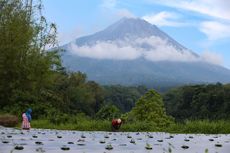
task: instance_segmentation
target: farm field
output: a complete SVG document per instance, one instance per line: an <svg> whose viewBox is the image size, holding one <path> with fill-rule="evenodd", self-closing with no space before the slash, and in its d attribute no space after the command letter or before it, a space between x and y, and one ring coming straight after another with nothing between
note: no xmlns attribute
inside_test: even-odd
<svg viewBox="0 0 230 153"><path fill-rule="evenodd" d="M29 131L24 131L12 128L7 128L1 127L0 130L0 153L34 153L38 152L59 153L63 152L74 153L78 152L83 153L100 153L104 152L119 153L141 153L139 152L171 153L229 153L230 145L230 134L217 134L213 135L207 134L208 135L200 134L174 134L159 132L109 132L97 131L93 132L81 131L52 130L44 129L32 129Z"/></svg>

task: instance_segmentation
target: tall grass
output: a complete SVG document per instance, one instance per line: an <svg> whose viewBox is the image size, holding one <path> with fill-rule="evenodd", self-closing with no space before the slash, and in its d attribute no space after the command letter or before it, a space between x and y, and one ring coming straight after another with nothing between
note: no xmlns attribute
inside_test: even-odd
<svg viewBox="0 0 230 153"><path fill-rule="evenodd" d="M141 132L147 131L152 132L159 132L180 133L193 133L214 134L226 134L230 133L230 121L218 120L220 121L199 120L195 121L187 121L183 123L176 123L166 127L157 127L152 123L146 122L142 122L124 123L121 127L120 131ZM54 124L49 122L49 120L36 120L31 123L32 127L35 128L55 129L66 130L70 130L91 131L111 131L111 122L109 121L97 120L87 119L85 120L81 120L77 122L73 123L70 122L61 124Z"/></svg>
<svg viewBox="0 0 230 153"><path fill-rule="evenodd" d="M196 120L194 121L187 121L184 123L177 123L173 125L171 125L168 129L168 131L178 133L198 133L211 134L215 134L219 133L226 134L230 133L230 121L218 120L218 121L200 120Z"/></svg>
<svg viewBox="0 0 230 153"><path fill-rule="evenodd" d="M31 124L33 128L53 129L66 130L72 130L89 131L109 131L111 130L111 126L109 121L105 121L91 120L86 120L76 123L68 123L54 124L49 122L49 120L35 120L34 122L33 120Z"/></svg>

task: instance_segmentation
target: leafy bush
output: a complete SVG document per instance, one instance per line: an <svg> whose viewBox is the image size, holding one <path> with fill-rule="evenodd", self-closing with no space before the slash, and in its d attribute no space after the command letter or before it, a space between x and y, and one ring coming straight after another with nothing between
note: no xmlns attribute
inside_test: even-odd
<svg viewBox="0 0 230 153"><path fill-rule="evenodd" d="M107 105L103 107L98 111L98 113L96 115L97 118L103 120L101 119L109 120L113 120L111 119L120 117L121 113L120 111L116 106L112 105Z"/></svg>
<svg viewBox="0 0 230 153"><path fill-rule="evenodd" d="M153 122L156 126L161 127L167 126L172 123L173 123L173 118L169 116L167 116L165 111L163 101L161 95L156 92L157 91L151 90L149 91L137 101L136 105L131 111L129 114L129 120L145 122Z"/></svg>

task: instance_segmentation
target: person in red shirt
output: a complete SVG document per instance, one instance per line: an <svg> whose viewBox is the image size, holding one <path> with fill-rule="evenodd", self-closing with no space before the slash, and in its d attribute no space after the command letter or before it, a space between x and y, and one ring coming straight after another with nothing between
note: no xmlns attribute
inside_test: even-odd
<svg viewBox="0 0 230 153"><path fill-rule="evenodd" d="M120 118L118 119L113 119L112 122L112 131L118 131L122 123L122 122Z"/></svg>

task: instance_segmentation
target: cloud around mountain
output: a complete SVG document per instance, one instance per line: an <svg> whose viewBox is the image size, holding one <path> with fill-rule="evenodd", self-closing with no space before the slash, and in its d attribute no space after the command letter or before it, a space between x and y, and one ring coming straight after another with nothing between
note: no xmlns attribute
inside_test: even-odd
<svg viewBox="0 0 230 153"><path fill-rule="evenodd" d="M149 87L168 87L181 84L209 82L229 82L230 70L218 65L222 61L220 57L210 52L205 52L199 55L191 50L186 48L156 26L149 23L144 20L136 18L123 18L103 30L102 30L90 35L78 38L62 47L67 51L64 52L62 57L64 65L70 69L70 70L83 72L87 74L89 80L93 80L102 84L142 85L145 85Z"/></svg>
<svg viewBox="0 0 230 153"><path fill-rule="evenodd" d="M134 60L139 58L143 58L150 61L175 61L188 62L203 61L215 64L220 64L222 59L218 56L214 55L209 52L206 52L199 57L194 55L190 51L185 49L180 51L174 46L169 44L167 41L155 36L152 36L147 38L139 38L130 40L129 38L124 40L110 41L97 41L95 44L79 46L74 43L72 43L68 46L68 50L73 54L77 55L81 57L86 57L96 59L122 60Z"/></svg>
<svg viewBox="0 0 230 153"><path fill-rule="evenodd" d="M137 58L141 56L142 55L141 50L137 50L137 49L131 46L119 46L116 44L112 42L97 42L95 45L91 46L86 45L82 46L78 46L73 43L70 45L68 50L71 50L72 53L77 55L81 57L87 57L97 59L105 59L124 60L132 60Z"/></svg>

